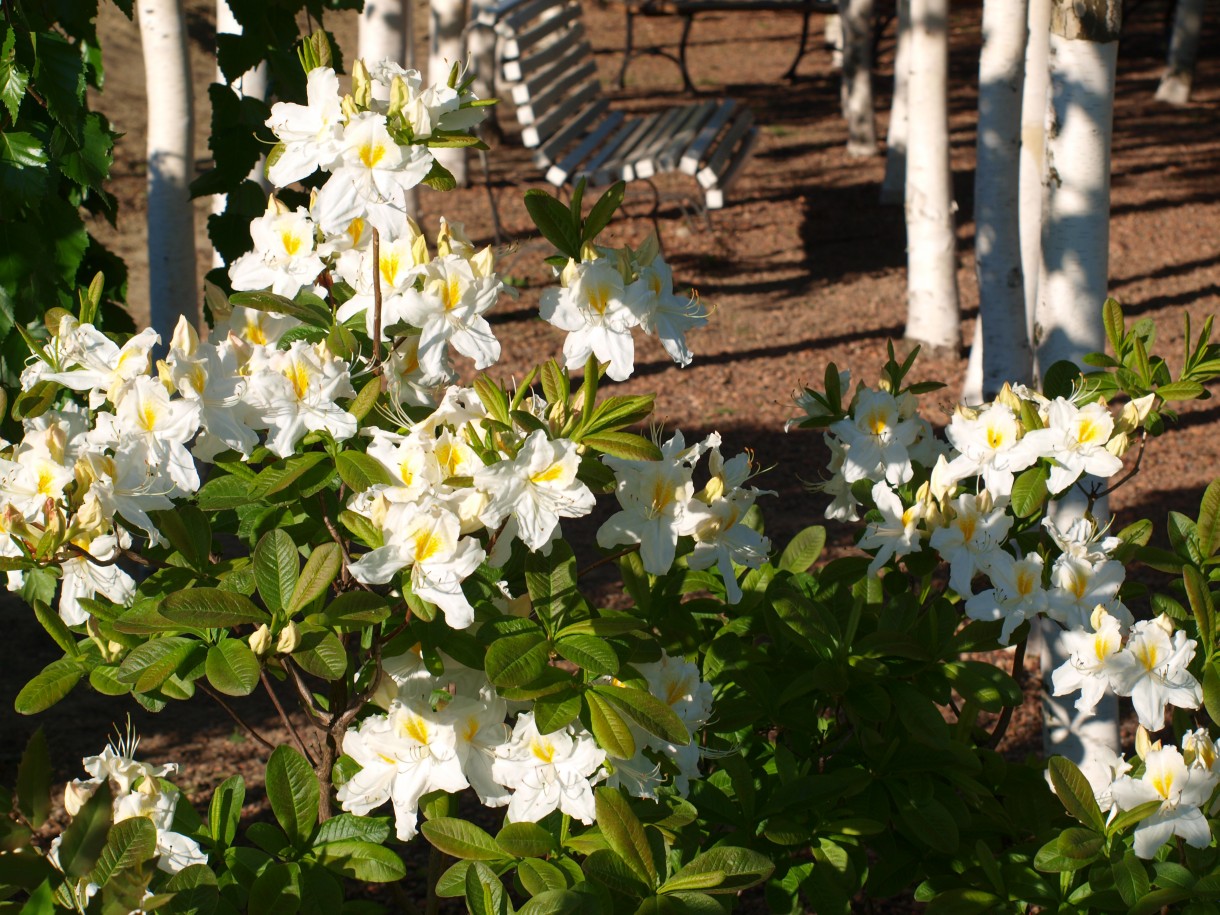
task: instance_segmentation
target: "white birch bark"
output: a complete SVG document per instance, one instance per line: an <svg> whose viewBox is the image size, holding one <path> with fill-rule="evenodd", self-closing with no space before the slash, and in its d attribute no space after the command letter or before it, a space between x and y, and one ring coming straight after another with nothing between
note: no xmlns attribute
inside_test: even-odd
<svg viewBox="0 0 1220 915"><path fill-rule="evenodd" d="M952 183L950 170L947 98L948 43L948 0L911 0L909 108L919 115L909 120L905 206L908 254L908 300L907 339L929 346L957 349L960 345L960 320L957 282Z"/></svg>
<svg viewBox="0 0 1220 915"><path fill-rule="evenodd" d="M880 202L884 205L898 205L904 201L906 173L907 136L909 116L908 100L910 11L910 0L896 0L896 44L894 64L893 90L886 144L886 167L880 193Z"/></svg>
<svg viewBox="0 0 1220 915"><path fill-rule="evenodd" d="M139 0L138 12L147 88L148 118L147 153L147 205L150 323L166 345L179 316L184 316L197 328L199 321L196 281L196 261L193 208L188 188L194 172L192 80L187 47L187 33L180 0Z"/></svg>
<svg viewBox="0 0 1220 915"><path fill-rule="evenodd" d="M982 16L982 48L980 56L976 169L975 174L975 249L980 308L963 394L966 403L979 403L996 395L1006 381L1027 384L1032 381L1032 356L1025 315L1018 216L1019 155L1021 135L1021 112L1027 8L1026 0L985 0Z"/></svg>
<svg viewBox="0 0 1220 915"><path fill-rule="evenodd" d="M431 14L430 51L428 78L433 83L447 80L453 64L466 59L465 37L463 32L466 22L464 0L431 0L430 8ZM465 148L433 149L434 156L456 179L458 186L467 186L467 161Z"/></svg>
<svg viewBox="0 0 1220 915"><path fill-rule="evenodd" d="M1033 345L1035 338L1034 330L1042 255L1042 217L1044 206L1046 172L1046 126L1049 104L1049 48L1051 0L1029 0L1028 25L1021 121L1021 142L1019 176L1019 221L1025 309L1028 333L1027 337Z"/></svg>
<svg viewBox="0 0 1220 915"><path fill-rule="evenodd" d="M1047 185L1042 244L1042 267L1037 308L1038 364L1043 372L1057 361L1068 360L1081 364L1086 353L1104 350L1105 340L1101 312L1107 289L1111 133L1119 31L1121 22L1121 0L1053 0L1050 41L1051 118L1047 133ZM1090 718L1082 720L1070 699L1061 702L1044 689L1044 747L1047 754L1065 755L1085 769L1099 767L1101 751L1118 749L1117 700L1109 694ZM1067 654L1055 629L1045 627L1043 671L1044 683ZM1065 522L1082 508L1067 499L1055 507L1056 520ZM1096 506L1095 514L1104 521L1105 506Z"/></svg>
<svg viewBox="0 0 1220 915"><path fill-rule="evenodd" d="M415 69L414 15L411 0L365 0L358 22L358 57L370 64L387 59L398 63L407 69ZM406 213L414 219L418 213L416 188L406 190L405 205Z"/></svg>
<svg viewBox="0 0 1220 915"><path fill-rule="evenodd" d="M1166 70L1162 76L1155 95L1156 99L1180 106L1188 103L1192 85L1203 16L1204 0L1177 0Z"/></svg>
<svg viewBox="0 0 1220 915"><path fill-rule="evenodd" d="M824 45L831 51L831 64L834 69L841 69L843 65L843 28L840 16L836 13L832 13L825 16L824 31Z"/></svg>
<svg viewBox="0 0 1220 915"><path fill-rule="evenodd" d="M877 143L872 86L872 38L873 0L839 0L839 12L842 28L843 60L841 90L841 108L848 127L847 153L852 156L863 157L877 155Z"/></svg>
<svg viewBox="0 0 1220 915"><path fill-rule="evenodd" d="M230 85L218 65L216 72L216 82L228 85L240 97L251 97L265 100L267 96L268 81L266 62L247 71ZM217 0L216 13L216 34L242 34L242 27L234 15L227 0ZM247 177L261 186L265 193L270 191L270 186L265 177L264 168L265 156L260 156ZM223 213L227 205L227 194L218 194L213 196L212 211L216 214ZM224 261L219 252L213 250L213 267L224 267Z"/></svg>

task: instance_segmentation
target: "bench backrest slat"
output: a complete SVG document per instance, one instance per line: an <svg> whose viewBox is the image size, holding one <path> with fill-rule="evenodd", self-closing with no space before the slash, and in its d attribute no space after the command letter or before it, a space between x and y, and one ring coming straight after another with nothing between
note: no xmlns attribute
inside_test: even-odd
<svg viewBox="0 0 1220 915"><path fill-rule="evenodd" d="M551 166L547 173L547 181L557 186L562 185L597 148L605 143L607 138L619 125L624 119L624 113L616 111L612 112L593 127L562 159L558 164Z"/></svg>
<svg viewBox="0 0 1220 915"><path fill-rule="evenodd" d="M574 46L582 42L585 37L585 31L582 23L577 22L567 32L550 44L523 57L503 62L504 79L510 83L528 79L533 74L562 57Z"/></svg>
<svg viewBox="0 0 1220 915"><path fill-rule="evenodd" d="M581 85L576 91L551 108L545 115L523 128L523 141L527 147L535 147L548 144L554 135L564 128L566 122L581 109L595 101L601 99L601 88L599 83L594 80Z"/></svg>
<svg viewBox="0 0 1220 915"><path fill-rule="evenodd" d="M519 111L519 120L524 124L537 119L573 88L596 76L596 63L587 51L588 45L579 46L534 80L520 83L512 88L511 96Z"/></svg>
<svg viewBox="0 0 1220 915"><path fill-rule="evenodd" d="M597 98L570 121L559 128L539 149L535 155L535 160L545 167L554 164L567 147L590 128L596 120L604 115L610 103L604 98Z"/></svg>
<svg viewBox="0 0 1220 915"><path fill-rule="evenodd" d="M563 8L553 16L542 20L535 25L520 31L506 31L506 36L502 46L502 57L507 60L522 57L543 40L578 20L581 14L579 6L571 5Z"/></svg>

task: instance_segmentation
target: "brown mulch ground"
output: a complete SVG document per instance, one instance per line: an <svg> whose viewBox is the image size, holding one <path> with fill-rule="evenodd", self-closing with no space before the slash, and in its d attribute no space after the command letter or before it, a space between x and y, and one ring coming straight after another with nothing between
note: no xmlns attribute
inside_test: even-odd
<svg viewBox="0 0 1220 915"><path fill-rule="evenodd" d="M837 113L837 76L821 49L807 56L793 85L779 79L794 49L799 20L788 14L702 16L695 26L690 49L691 68L700 90L747 99L763 130L753 159L709 230L668 201L660 214L666 253L679 280L695 286L716 312L710 327L692 336L695 365L677 370L653 341L640 340L632 392L657 391L657 417L694 435L718 428L732 453L748 444L764 465L776 465L761 483L780 494L766 506L770 534L779 543L820 517L820 503L800 483L817 475L825 454L816 435L782 431L794 389L821 378L827 360L872 379L883 360L885 343L903 332L905 258L902 213L876 202L884 161L851 159L844 153L845 131ZM1121 54L1113 159L1111 290L1134 314L1157 319L1171 364L1180 359L1182 311L1202 317L1220 309L1220 58L1201 60L1194 103L1179 111L1151 100L1163 58L1162 28L1167 0L1143 0L1131 11ZM18 688L57 652L24 607L10 601L0 718L0 784L11 784L19 753L34 726L46 727L59 782L78 775L77 758L97 751L129 711L143 737L143 756L182 763L181 787L199 804L223 778L237 771L260 787L262 754L204 699L151 716L127 701L104 698L79 688L70 701L32 721L15 717L10 704ZM131 302L137 319L145 313L143 76L137 30L109 5L103 5L103 44L109 69L105 93L97 103L122 132L112 186L123 208L117 233L98 228L132 268ZM1160 520L1168 508L1193 514L1202 489L1220 470L1219 409L1205 401L1186 411L1177 427L1148 449L1141 473L1112 500L1121 523L1146 514ZM978 5L962 3L952 15L952 133L965 341L977 310L971 226L978 33ZM497 373L521 377L530 364L558 353L562 336L534 316L541 277L539 247L525 246L507 262L506 271L530 284L517 303L506 302L496 328L506 352ZM544 185L523 149L507 146L492 153L492 182L510 238L529 239L531 227L519 198L527 187ZM621 104L642 111L684 100L673 65L647 56L633 63ZM475 239L490 237L486 192L476 188L446 195L422 194L423 225L433 228L440 213L464 221ZM214 37L206 2L188 0L197 89L199 156L206 156L208 52ZM586 14L607 85L617 73L623 34L620 7L589 4ZM1035 695L1015 719L1006 746L1017 755L1038 747ZM647 198L633 200L610 235L639 243L651 228ZM675 47L681 24L676 19L638 22L636 42ZM886 109L893 51L892 29L881 40L877 82L879 111ZM923 362L919 374L957 383L965 362L944 357ZM255 701L248 714L274 742L288 740L268 704ZM202 224L208 202L198 202L200 271L211 263ZM1212 19L1201 44L1205 52L1220 45L1220 24ZM355 48L351 18L336 28L343 47ZM661 181L665 192L691 192L690 178ZM263 807L257 786L248 797L252 814ZM849 530L831 533L839 549L850 542Z"/></svg>

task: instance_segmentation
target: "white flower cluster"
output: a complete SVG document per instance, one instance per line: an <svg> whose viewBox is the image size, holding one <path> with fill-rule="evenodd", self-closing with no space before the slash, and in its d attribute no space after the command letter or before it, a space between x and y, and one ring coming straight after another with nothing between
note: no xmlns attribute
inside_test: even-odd
<svg viewBox="0 0 1220 915"><path fill-rule="evenodd" d="M113 796L112 821L117 823L136 817L147 817L156 828L157 868L172 875L192 865L207 864L207 856L195 840L173 830L174 815L181 796L175 786L164 784L162 780L177 773L178 767L172 763L156 766L134 760L138 739L130 736L116 745L111 742L99 755L85 758L82 763L90 778L73 780L66 785L64 801L67 814L73 818L104 782L108 783ZM60 838L55 838L49 858L58 866L58 849ZM98 889L93 887L90 896Z"/></svg>
<svg viewBox="0 0 1220 915"><path fill-rule="evenodd" d="M655 234L638 249L608 249L586 245L581 262L571 259L560 273L560 286L544 290L540 300L540 314L545 320L568 333L563 350L568 369L579 369L591 355L608 364L607 375L614 380L626 380L634 370L634 342L631 329L640 325L647 333L657 336L665 351L678 365L687 366L693 357L685 338L687 331L707 324L707 312L696 296L683 297L674 293L672 271L662 258Z"/></svg>
<svg viewBox="0 0 1220 915"><path fill-rule="evenodd" d="M1153 741L1142 727L1137 732L1136 749L1144 768L1139 777L1131 776L1132 765L1116 755L1099 769L1086 772L1100 808L1112 820L1121 812L1129 811L1153 801L1160 805L1152 814L1139 822L1134 831L1134 853L1140 858L1151 859L1165 842L1176 836L1195 848L1206 848L1212 841L1211 831L1203 811L1220 783L1220 741L1212 741L1205 728L1185 732L1182 738L1182 750Z"/></svg>
<svg viewBox="0 0 1220 915"><path fill-rule="evenodd" d="M685 796L690 778L698 778L699 749L693 744L680 748L643 733L636 734L637 753L630 761L611 758L577 722L543 735L530 711L519 711L511 727L509 704L499 697L482 672L469 669L446 657L443 675L430 674L417 654L410 653L383 661L385 674L375 700L387 711L367 717L345 735L342 750L363 767L337 792L342 808L362 816L389 801L393 806L398 837L405 841L417 834L419 798L431 791L457 792L470 787L486 807L505 807L508 821L536 821L557 809L589 825L595 820L593 786L608 777L638 796L653 797L666 777L661 761L670 759L676 789ZM659 662L638 666L652 693L671 707L693 733L710 715L711 687L700 680L697 665L663 655ZM644 755L648 749L657 761Z"/></svg>

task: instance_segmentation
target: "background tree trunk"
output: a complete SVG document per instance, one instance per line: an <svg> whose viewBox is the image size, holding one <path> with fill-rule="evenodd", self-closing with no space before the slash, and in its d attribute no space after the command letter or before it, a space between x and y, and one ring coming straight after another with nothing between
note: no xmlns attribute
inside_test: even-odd
<svg viewBox="0 0 1220 915"><path fill-rule="evenodd" d="M836 12L825 16L824 31L824 45L830 50L832 68L841 69L843 65L843 28L841 18Z"/></svg>
<svg viewBox="0 0 1220 915"><path fill-rule="evenodd" d="M251 97L266 100L268 87L267 66L264 62L241 75L230 87L240 97ZM216 34L242 34L242 27L233 13L227 0L217 0L216 17ZM264 173L265 156L260 156L247 178L263 186L264 192L270 192L270 187ZM224 213L227 203L227 194L218 194L213 196L212 211L216 214ZM213 255L213 267L224 267L224 261L219 252L214 250ZM218 65L216 73L216 83L229 84Z"/></svg>
<svg viewBox="0 0 1220 915"><path fill-rule="evenodd" d="M1027 331L1022 274L1018 215L1019 157L1021 134L1021 113L1027 10L1026 0L985 0L982 16L982 47L980 56L976 168L975 177L975 248L980 308L963 397L966 403L978 403L995 396L1005 381L1028 383L1032 380L1032 353Z"/></svg>
<svg viewBox="0 0 1220 915"><path fill-rule="evenodd" d="M1189 101L1203 18L1204 0L1177 0L1166 69L1155 94L1156 99L1176 105L1185 105Z"/></svg>
<svg viewBox="0 0 1220 915"><path fill-rule="evenodd" d="M150 324L161 336L163 345L167 345L180 314L198 328L199 318L193 209L188 186L194 174L192 81L187 48L187 30L179 0L140 0L138 12L147 88L148 112L147 158L149 286Z"/></svg>
<svg viewBox="0 0 1220 915"><path fill-rule="evenodd" d="M465 60L466 54L464 31L465 23L465 0L431 0L430 54L428 76L429 82L445 82L454 63ZM433 149L436 159L453 174L459 186L467 186L467 167L466 150L462 148Z"/></svg>
<svg viewBox="0 0 1220 915"><path fill-rule="evenodd" d="M1047 135L1047 197L1043 221L1042 262L1037 318L1039 336L1038 361L1042 372L1061 359L1081 363L1086 353L1105 350L1105 339L1101 313L1108 286L1108 240L1111 133L1119 30L1121 23L1121 0L1053 0L1050 39L1051 118ZM1081 720L1070 698L1062 702L1044 691L1044 746L1047 752L1066 756L1086 770L1101 767L1100 752L1119 749L1117 699L1107 694L1091 717ZM1044 626L1043 679L1068 656L1056 627ZM1082 499L1062 500L1051 515L1062 525L1083 511ZM1098 521L1105 521L1105 505L1093 509Z"/></svg>
<svg viewBox="0 0 1220 915"><path fill-rule="evenodd" d="M908 255L908 300L907 339L934 347L959 349L961 337L956 267L952 180L949 159L947 99L948 41L947 29L948 0L911 0L909 103L910 111L920 113L909 120L905 206Z"/></svg>
<svg viewBox="0 0 1220 915"><path fill-rule="evenodd" d="M1036 347L1035 323L1042 258L1042 219L1045 202L1046 164L1046 125L1049 108L1049 48L1051 0L1029 0L1027 41L1021 116L1021 142L1019 166L1019 229L1024 291L1024 304L1028 333L1026 338Z"/></svg>
<svg viewBox="0 0 1220 915"><path fill-rule="evenodd" d="M909 50L910 16L910 0L896 0L896 42L892 101L886 143L886 166L880 193L880 202L884 205L897 205L903 202L905 193L908 117L908 81L910 69Z"/></svg>
<svg viewBox="0 0 1220 915"><path fill-rule="evenodd" d="M872 85L873 32L872 27L874 0L839 0L839 11L842 27L843 61L841 91L841 108L848 127L847 151L849 155L862 157L877 155L877 143Z"/></svg>

